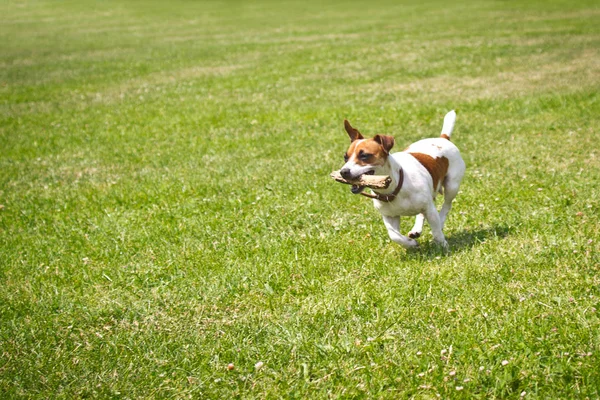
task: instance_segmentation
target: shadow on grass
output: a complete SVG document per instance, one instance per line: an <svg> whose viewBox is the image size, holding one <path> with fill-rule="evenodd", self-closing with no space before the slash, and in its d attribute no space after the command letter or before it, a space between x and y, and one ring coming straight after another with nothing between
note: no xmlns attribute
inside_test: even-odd
<svg viewBox="0 0 600 400"><path fill-rule="evenodd" d="M471 248L486 241L487 240L493 238L498 238L502 239L506 237L514 231L514 228L503 225L495 225L495 226L473 230L467 230L453 234L447 238L451 251L456 252Z"/></svg>
<svg viewBox="0 0 600 400"><path fill-rule="evenodd" d="M496 225L489 227L483 227L473 230L466 230L448 235L446 238L448 242L450 250L446 251L431 241L421 244L420 248L407 252L408 256L416 258L431 258L441 256L446 256L468 250L489 240L494 238L498 238L502 239L514 232L514 228L504 225Z"/></svg>

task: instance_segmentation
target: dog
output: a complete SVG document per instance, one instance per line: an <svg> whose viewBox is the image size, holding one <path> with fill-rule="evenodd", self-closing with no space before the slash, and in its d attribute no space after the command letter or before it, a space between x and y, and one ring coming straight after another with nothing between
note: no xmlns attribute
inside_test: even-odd
<svg viewBox="0 0 600 400"><path fill-rule="evenodd" d="M418 247L417 238L421 235L425 218L430 226L434 241L447 250L448 244L442 231L453 201L458 192L466 168L458 148L450 141L457 114L452 110L445 115L440 137L424 139L411 144L405 151L389 154L395 143L394 137L385 135L376 135L368 140L345 119L344 123L345 129L349 136L351 143L344 157L345 163L340 171L341 176L348 181L356 180L363 174L391 176L392 182L386 190L373 190L373 194L363 192L364 186L352 185L351 192L372 198L375 207L381 214L391 240L407 249ZM411 230L406 237L400 233L400 216L415 216L416 220ZM444 194L444 203L438 214L435 202L437 193Z"/></svg>

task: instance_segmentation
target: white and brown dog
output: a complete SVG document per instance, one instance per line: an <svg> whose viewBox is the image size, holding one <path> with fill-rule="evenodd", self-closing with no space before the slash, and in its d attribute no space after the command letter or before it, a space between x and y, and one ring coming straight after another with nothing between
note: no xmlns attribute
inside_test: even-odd
<svg viewBox="0 0 600 400"><path fill-rule="evenodd" d="M360 194L373 198L374 207L382 214L390 239L406 248L413 248L419 245L416 240L422 233L424 218L428 221L435 242L447 249L448 245L442 232L443 226L454 199L458 193L460 184L465 171L465 164L458 149L450 140L457 113L450 111L445 117L440 137L421 140L412 144L405 151L389 154L395 142L393 136L377 135L370 139L364 139L360 132L351 126L348 121L344 121L345 128L351 140L351 144L345 155L345 165L339 170L343 178L350 181L355 180L363 174L389 175L393 181L387 189L374 191L374 194L363 193L364 187L354 185L351 190L355 194ZM400 233L400 216L416 216L416 222L407 237ZM437 193L444 193L444 203L439 214L436 208L435 201Z"/></svg>

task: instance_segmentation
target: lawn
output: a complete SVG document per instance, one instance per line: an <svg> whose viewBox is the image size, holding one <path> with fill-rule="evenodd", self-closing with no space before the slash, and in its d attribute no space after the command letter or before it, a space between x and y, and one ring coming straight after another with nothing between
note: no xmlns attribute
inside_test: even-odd
<svg viewBox="0 0 600 400"><path fill-rule="evenodd" d="M596 1L373 1L369 2L185 1L153 2L0 0L0 392L3 398L529 398L599 398L600 388L600 7ZM451 250L447 253L435 246L427 226L419 250L409 252L390 241L380 217L369 201L330 179L328 173L340 167L349 142L342 123L345 118L367 135L383 133L396 137L396 151L421 138L439 135L444 114L453 108L459 113L453 137L467 163L467 173L444 230ZM408 232L414 220L403 218L401 231Z"/></svg>

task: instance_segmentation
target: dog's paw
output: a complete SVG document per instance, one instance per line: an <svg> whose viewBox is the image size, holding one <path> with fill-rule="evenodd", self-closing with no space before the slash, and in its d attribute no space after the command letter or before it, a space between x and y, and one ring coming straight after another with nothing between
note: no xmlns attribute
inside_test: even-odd
<svg viewBox="0 0 600 400"><path fill-rule="evenodd" d="M416 231L412 231L408 233L408 237L414 239L416 239L420 237L421 233L422 232Z"/></svg>
<svg viewBox="0 0 600 400"><path fill-rule="evenodd" d="M441 241L434 240L434 243L439 246L443 249L447 251L449 250L449 246L448 242L444 239Z"/></svg>
<svg viewBox="0 0 600 400"><path fill-rule="evenodd" d="M417 249L419 248L419 244L416 240L412 239L408 239L404 245L402 246L405 247L407 249Z"/></svg>

